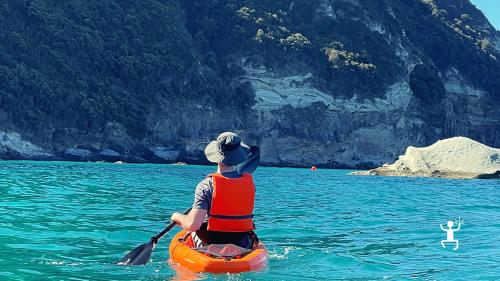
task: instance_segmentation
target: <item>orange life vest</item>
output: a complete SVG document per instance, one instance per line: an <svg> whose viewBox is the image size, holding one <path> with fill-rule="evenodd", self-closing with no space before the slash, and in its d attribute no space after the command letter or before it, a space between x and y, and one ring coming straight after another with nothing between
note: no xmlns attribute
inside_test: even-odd
<svg viewBox="0 0 500 281"><path fill-rule="evenodd" d="M213 181L213 186L212 199L208 221L207 230L211 231L230 232L247 232L255 229L254 224L252 219L253 215L255 192L255 188L252 176L249 174L244 174L239 178L229 178L225 177L220 174L211 174Z"/></svg>

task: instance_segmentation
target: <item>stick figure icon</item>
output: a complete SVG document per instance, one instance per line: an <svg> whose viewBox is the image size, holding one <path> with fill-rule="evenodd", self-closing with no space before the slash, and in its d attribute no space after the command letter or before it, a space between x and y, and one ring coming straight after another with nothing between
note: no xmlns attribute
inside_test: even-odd
<svg viewBox="0 0 500 281"><path fill-rule="evenodd" d="M455 222L458 224L458 227L455 229L452 228L454 224L453 221L448 221L447 224L447 229L442 226L444 225L440 225L441 229L446 232L447 232L447 238L446 240L442 240L441 243L442 247L445 248L445 243L455 243L455 247L452 249L457 250L459 246L459 244L458 240L455 240L454 237L454 232L458 232L459 231L461 226L464 222L464 220L460 218Z"/></svg>

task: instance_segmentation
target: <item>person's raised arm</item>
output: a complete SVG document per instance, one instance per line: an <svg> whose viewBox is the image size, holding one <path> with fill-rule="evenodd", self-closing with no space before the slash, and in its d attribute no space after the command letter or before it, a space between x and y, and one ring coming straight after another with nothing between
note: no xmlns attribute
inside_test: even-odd
<svg viewBox="0 0 500 281"><path fill-rule="evenodd" d="M447 229L443 228L443 225L440 225L440 226L443 231L447 231Z"/></svg>
<svg viewBox="0 0 500 281"><path fill-rule="evenodd" d="M459 231L461 226L461 224L459 221L457 229L454 231Z"/></svg>
<svg viewBox="0 0 500 281"><path fill-rule="evenodd" d="M192 209L187 215L183 215L179 213L175 213L171 215L171 220L177 223L184 229L185 229L190 232L193 232L199 229L202 224L207 213L207 210L203 209Z"/></svg>

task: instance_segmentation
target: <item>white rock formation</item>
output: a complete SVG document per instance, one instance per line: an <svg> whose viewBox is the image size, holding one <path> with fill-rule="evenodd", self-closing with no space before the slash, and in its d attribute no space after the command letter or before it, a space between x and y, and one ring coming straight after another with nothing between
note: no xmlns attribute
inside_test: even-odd
<svg viewBox="0 0 500 281"><path fill-rule="evenodd" d="M500 149L489 147L471 139L463 137L448 138L450 139L441 140L428 147L418 148L411 146L407 148L405 155L403 155L393 164L388 165L366 172L357 172L353 174L370 175L421 176L437 177L456 178L479 178L500 177Z"/></svg>

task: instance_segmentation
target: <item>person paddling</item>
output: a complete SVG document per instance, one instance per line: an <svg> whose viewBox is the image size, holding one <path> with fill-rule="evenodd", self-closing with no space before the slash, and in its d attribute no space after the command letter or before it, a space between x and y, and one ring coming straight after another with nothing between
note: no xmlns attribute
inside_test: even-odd
<svg viewBox="0 0 500 281"><path fill-rule="evenodd" d="M251 248L257 239L253 231L255 227L252 219L254 206L255 188L252 175L248 173L240 174L237 170L237 165L247 160L250 149L247 145L241 142L241 138L233 132L224 132L218 136L216 140L209 143L204 152L209 161L218 164L217 172L209 175L199 183L196 189L192 209L188 214L184 215L176 212L172 214L171 220L191 233L191 237L196 247L201 247L210 244L234 244L244 248Z"/></svg>

